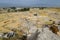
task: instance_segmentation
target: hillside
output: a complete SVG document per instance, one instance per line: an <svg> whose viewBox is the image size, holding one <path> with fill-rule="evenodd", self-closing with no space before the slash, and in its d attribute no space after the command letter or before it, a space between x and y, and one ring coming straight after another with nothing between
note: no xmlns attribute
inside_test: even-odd
<svg viewBox="0 0 60 40"><path fill-rule="evenodd" d="M29 11L15 12L8 12L0 14L0 32L10 32L12 30L10 29L22 30L26 33L32 33L32 30L34 30L38 28L40 28L45 24L52 24L53 21L54 21L58 22L60 19L60 9L56 8L47 8L43 9L35 8L30 8L30 10ZM50 21L51 19L52 21Z"/></svg>

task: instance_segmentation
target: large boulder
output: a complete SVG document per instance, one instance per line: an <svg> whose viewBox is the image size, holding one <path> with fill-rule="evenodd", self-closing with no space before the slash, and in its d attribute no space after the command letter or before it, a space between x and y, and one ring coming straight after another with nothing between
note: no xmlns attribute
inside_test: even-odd
<svg viewBox="0 0 60 40"><path fill-rule="evenodd" d="M50 31L48 27L44 27L44 28L39 28L39 32L41 33L37 35L37 32L34 33L34 34L31 34L30 38L33 40L35 39L35 40L60 40L60 36L58 35L53 33L51 30ZM33 35L35 35L33 36ZM37 36L39 36L37 37ZM31 40L29 39L29 40ZM37 36L36 35L37 35ZM27 39L28 39L28 38Z"/></svg>

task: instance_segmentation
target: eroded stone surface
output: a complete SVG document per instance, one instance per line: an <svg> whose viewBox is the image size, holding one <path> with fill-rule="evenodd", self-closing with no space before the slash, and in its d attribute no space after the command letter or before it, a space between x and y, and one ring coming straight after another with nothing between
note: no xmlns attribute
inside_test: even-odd
<svg viewBox="0 0 60 40"><path fill-rule="evenodd" d="M48 27L42 28L39 29L40 34L37 35L37 32L36 32L30 36L30 38L26 38L30 40L60 40L60 36L58 36L57 34L54 34L51 30L50 31ZM37 37L37 36L39 36ZM37 35L37 36L36 35Z"/></svg>

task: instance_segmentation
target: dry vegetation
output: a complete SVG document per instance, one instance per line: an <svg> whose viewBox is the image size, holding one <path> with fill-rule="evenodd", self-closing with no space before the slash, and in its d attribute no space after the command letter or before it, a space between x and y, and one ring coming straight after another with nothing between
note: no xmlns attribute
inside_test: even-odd
<svg viewBox="0 0 60 40"><path fill-rule="evenodd" d="M36 8L33 9L32 7L29 11L24 11L20 12L22 11L18 12L8 12L0 14L0 32L10 32L12 28L13 29L16 29L17 31L22 30L26 32L28 32L28 27L33 27L30 25L34 24L33 25L37 27L37 28L42 27L43 24L51 24L52 22L53 21L55 21L60 20L60 9L56 8L46 8L42 9ZM49 20L53 20L51 21ZM19 33L19 32L18 31L18 33Z"/></svg>

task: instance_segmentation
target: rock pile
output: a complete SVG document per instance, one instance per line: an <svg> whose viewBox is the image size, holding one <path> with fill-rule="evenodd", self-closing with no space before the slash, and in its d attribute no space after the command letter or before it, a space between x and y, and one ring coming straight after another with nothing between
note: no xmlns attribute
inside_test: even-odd
<svg viewBox="0 0 60 40"><path fill-rule="evenodd" d="M36 32L32 34L32 33L30 37L32 40L35 40L36 39L36 40L60 40L60 36L58 36L57 34L54 34L51 30L50 31L48 27L44 27L44 28L39 28L39 30L38 31L41 32L38 34L38 32ZM30 40L29 38L26 38ZM34 37L33 35L35 35ZM38 35L37 34L38 34ZM37 35L37 36L36 35ZM37 37L38 36L38 37Z"/></svg>

